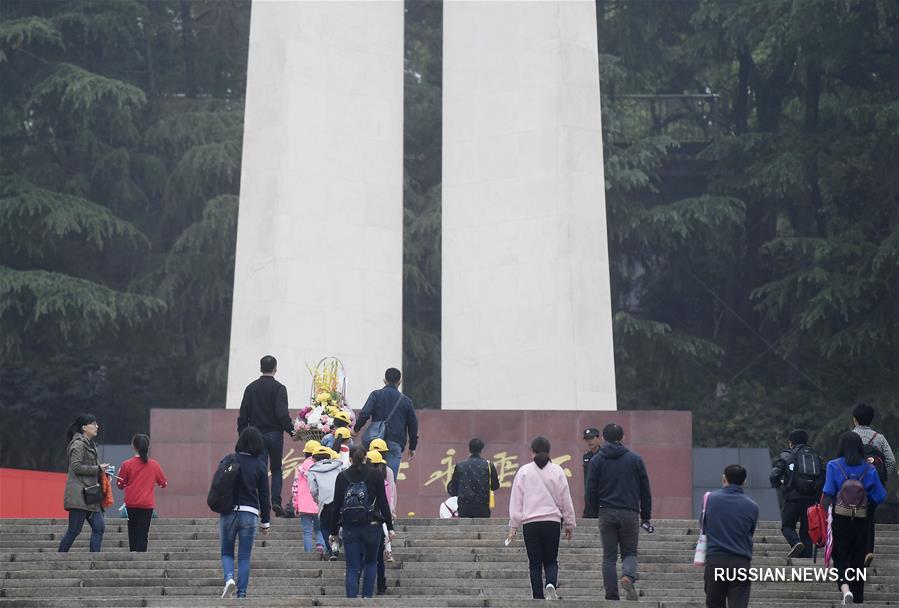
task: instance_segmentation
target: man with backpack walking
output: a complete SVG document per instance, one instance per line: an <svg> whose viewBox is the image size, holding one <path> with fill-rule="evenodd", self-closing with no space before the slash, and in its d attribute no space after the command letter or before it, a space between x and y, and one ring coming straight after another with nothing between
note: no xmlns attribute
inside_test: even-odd
<svg viewBox="0 0 899 608"><path fill-rule="evenodd" d="M882 485L886 486L890 475L896 470L896 460L890 445L884 436L873 430L870 426L873 420L875 412L873 407L865 403L859 403L853 410L853 430L862 440L864 457L874 468ZM865 566L869 566L874 558L875 527L874 514L876 505L870 505L868 519L869 530L866 549Z"/></svg>
<svg viewBox="0 0 899 608"><path fill-rule="evenodd" d="M472 438L469 443L469 458L456 464L447 487L448 494L458 497L458 517L467 518L489 518L491 514L490 507L490 493L499 489L499 481L497 471L494 464L480 457L485 444L480 438Z"/></svg>
<svg viewBox="0 0 899 608"><path fill-rule="evenodd" d="M380 438L386 441L388 448L385 458L396 479L399 474L399 470L408 435L408 461L413 461L418 441L418 422L412 401L409 397L402 394L399 390L402 379L400 369L390 368L385 371L384 388L371 392L355 424L353 431L357 434L371 418L372 422L363 435L362 446L368 450L372 439Z"/></svg>
<svg viewBox="0 0 899 608"><path fill-rule="evenodd" d="M809 437L805 430L797 429L790 432L788 438L788 449L783 451L775 461L770 474L771 487L782 489L783 497L782 520L782 533L791 547L787 556L791 558L812 558L813 544L809 536L808 528L807 509L816 503L824 483L823 462L812 447L808 445ZM800 526L799 534L795 533L797 521Z"/></svg>

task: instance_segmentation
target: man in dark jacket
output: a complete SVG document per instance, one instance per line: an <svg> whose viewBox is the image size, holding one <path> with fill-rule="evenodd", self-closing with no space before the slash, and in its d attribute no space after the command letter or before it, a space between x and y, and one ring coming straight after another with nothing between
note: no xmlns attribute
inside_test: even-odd
<svg viewBox="0 0 899 608"><path fill-rule="evenodd" d="M446 490L450 495L458 497L458 516L466 518L489 518L491 514L489 506L489 495L491 490L495 491L499 489L499 481L496 469L492 462L487 461L480 456L484 447L484 442L477 437L469 441L469 458L456 464Z"/></svg>
<svg viewBox="0 0 899 608"><path fill-rule="evenodd" d="M412 462L418 442L418 423L413 404L410 398L402 394L398 388L401 383L401 371L395 368L390 368L385 371L384 388L371 392L354 426L354 432L358 433L371 418L372 424L384 422L386 427L383 437L389 448L386 457L388 467L393 471L395 480L398 476L401 461L408 435L408 461Z"/></svg>
<svg viewBox="0 0 899 608"><path fill-rule="evenodd" d="M589 466L590 462L600 449L601 443L600 434L597 428L590 427L584 430L583 439L587 446L588 450L583 456L584 492L585 490L585 506L583 516L585 519L589 518L594 519L598 517L598 509L596 505L592 505L586 498L587 491Z"/></svg>
<svg viewBox="0 0 899 608"><path fill-rule="evenodd" d="M739 465L729 465L724 470L723 489L710 493L703 518L702 527L707 536L707 546L705 574L706 607L714 608L748 608L751 585L748 575L753 549L753 537L758 521L759 509L757 503L744 494L743 486L747 477L746 469ZM731 574L719 575L729 570Z"/></svg>
<svg viewBox="0 0 899 608"><path fill-rule="evenodd" d="M824 483L824 469L822 460L808 444L809 439L807 431L797 429L790 432L788 438L788 449L783 451L775 461L769 477L772 487L782 489L783 506L782 511L782 532L791 548L787 556L791 558L799 557L810 558L813 554L813 544L809 536L808 529L807 509L816 502ZM801 526L798 536L795 529L798 521Z"/></svg>
<svg viewBox="0 0 899 608"><path fill-rule="evenodd" d="M619 584L625 590L626 600L639 600L639 594L634 584L637 578L637 552L640 524L640 519L651 531L651 498L649 481L645 466L640 456L624 447L621 442L624 436L623 428L616 424L609 424L604 427L602 435L604 442L597 455L591 460L588 472L587 502L598 508L600 533L603 550L602 574L606 600L619 600ZM622 577L618 579L616 568L619 550L622 558Z"/></svg>
<svg viewBox="0 0 899 608"><path fill-rule="evenodd" d="M283 484L282 471L283 445L283 432L288 433L292 438L295 433L292 420L288 412L287 388L273 377L277 371L277 362L274 356L266 355L260 361L260 369L262 376L248 385L245 390L241 403L237 425L238 435L248 426L254 426L262 432L266 449L260 457L264 460L267 456L271 474L271 507L277 516L282 517L286 514L281 503L281 493Z"/></svg>

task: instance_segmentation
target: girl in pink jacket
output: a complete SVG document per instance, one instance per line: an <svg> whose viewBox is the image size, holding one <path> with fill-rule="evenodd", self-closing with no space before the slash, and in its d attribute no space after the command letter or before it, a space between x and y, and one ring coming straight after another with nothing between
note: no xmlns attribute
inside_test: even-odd
<svg viewBox="0 0 899 608"><path fill-rule="evenodd" d="M305 460L297 465L293 487L293 504L295 513L299 514L303 539L304 551L308 553L314 549L323 555L324 551L324 540L321 534L318 515L318 506L311 494L305 472L314 464L312 453L317 446L312 444L317 442L309 441L304 448Z"/></svg>
<svg viewBox="0 0 899 608"><path fill-rule="evenodd" d="M534 599L558 599L556 588L558 584L558 555L561 532L563 528L566 539L570 540L576 524L573 504L567 480L562 468L550 461L550 442L540 435L531 442L531 450L534 455L533 462L519 468L513 482L509 507L510 519L507 545L516 536L519 527L523 527L523 535L529 562L530 580ZM546 579L545 588L543 582L544 571Z"/></svg>

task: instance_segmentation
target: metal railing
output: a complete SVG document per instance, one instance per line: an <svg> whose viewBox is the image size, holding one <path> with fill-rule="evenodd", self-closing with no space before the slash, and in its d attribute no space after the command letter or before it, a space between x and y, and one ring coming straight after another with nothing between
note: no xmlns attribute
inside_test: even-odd
<svg viewBox="0 0 899 608"><path fill-rule="evenodd" d="M647 137L665 135L680 143L709 143L717 140L719 133L719 94L674 95L663 94L659 95L617 95L604 98L604 116L607 139L610 143L631 143Z"/></svg>

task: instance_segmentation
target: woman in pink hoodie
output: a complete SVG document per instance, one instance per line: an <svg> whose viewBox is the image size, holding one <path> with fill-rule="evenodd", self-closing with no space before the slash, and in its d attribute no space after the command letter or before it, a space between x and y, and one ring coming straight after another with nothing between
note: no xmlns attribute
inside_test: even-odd
<svg viewBox="0 0 899 608"><path fill-rule="evenodd" d="M523 536L528 556L533 599L559 599L556 590L558 583L558 554L561 531L564 527L565 538L569 541L576 525L573 504L567 480L562 468L550 461L550 441L540 435L531 442L531 450L534 455L533 462L522 466L517 472L513 482L509 507L510 519L507 544L516 536L519 527L523 527ZM545 588L543 582L543 572L547 578Z"/></svg>

